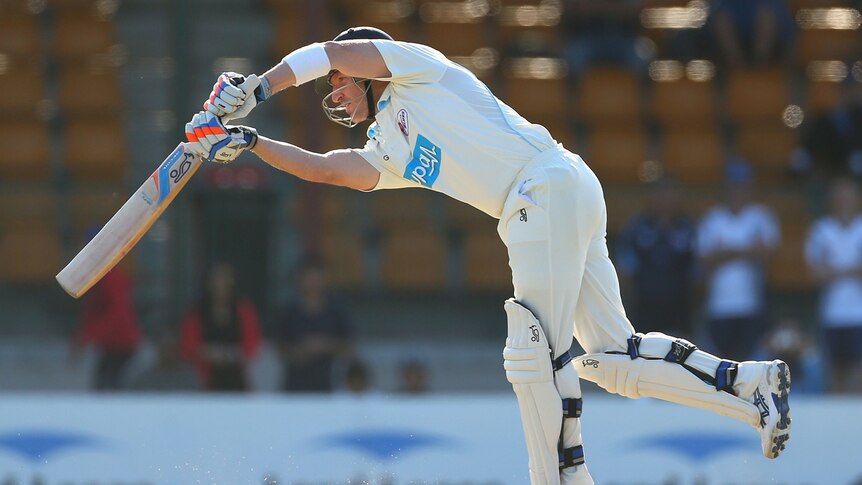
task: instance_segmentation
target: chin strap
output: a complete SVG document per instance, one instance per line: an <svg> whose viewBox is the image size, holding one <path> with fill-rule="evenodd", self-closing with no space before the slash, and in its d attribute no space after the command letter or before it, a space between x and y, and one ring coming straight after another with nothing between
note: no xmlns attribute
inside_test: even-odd
<svg viewBox="0 0 862 485"><path fill-rule="evenodd" d="M366 92L366 97L368 108L368 120L374 120L376 113L376 103L374 102L373 95L371 87L372 80L366 78L365 82Z"/></svg>

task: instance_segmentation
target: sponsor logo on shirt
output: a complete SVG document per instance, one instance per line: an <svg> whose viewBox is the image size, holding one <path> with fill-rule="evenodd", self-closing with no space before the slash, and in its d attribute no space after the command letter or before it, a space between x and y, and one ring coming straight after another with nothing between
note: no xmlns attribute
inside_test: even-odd
<svg viewBox="0 0 862 485"><path fill-rule="evenodd" d="M413 157L407 166L403 176L406 180L412 180L428 188L432 187L439 175L442 153L441 149L422 135L418 133L416 144L413 151Z"/></svg>
<svg viewBox="0 0 862 485"><path fill-rule="evenodd" d="M408 112L404 109L400 109L397 114L397 120L400 131L404 134L405 137L409 137Z"/></svg>

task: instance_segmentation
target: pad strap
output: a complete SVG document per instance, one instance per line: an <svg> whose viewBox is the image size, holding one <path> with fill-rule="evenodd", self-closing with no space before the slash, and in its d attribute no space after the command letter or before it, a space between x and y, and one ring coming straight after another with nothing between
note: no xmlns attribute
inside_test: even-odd
<svg viewBox="0 0 862 485"><path fill-rule="evenodd" d="M724 391L736 395L733 388L738 372L738 363L734 361L722 360L708 354L702 353L695 356L696 358L690 359L699 349L692 343L684 339L671 337L660 333L650 333L645 335L636 333L627 339L627 348L625 353L633 360L639 358L651 360L662 360L680 365L706 383L720 391ZM714 361L717 365L714 374L711 367ZM612 354L622 352L607 352Z"/></svg>
<svg viewBox="0 0 862 485"><path fill-rule="evenodd" d="M562 400L563 414L564 418L580 418L582 413L582 398L563 398ZM557 372L574 360L571 351L567 351L552 361L554 372Z"/></svg>
<svg viewBox="0 0 862 485"><path fill-rule="evenodd" d="M559 454L559 466L561 469L584 464L585 460L582 444L574 447L562 450Z"/></svg>
<svg viewBox="0 0 862 485"><path fill-rule="evenodd" d="M639 349L639 345L641 341L641 336L634 334L627 340L627 353L633 361L640 356Z"/></svg>
<svg viewBox="0 0 862 485"><path fill-rule="evenodd" d="M570 351L566 351L561 355L553 360L553 368L555 372L561 369L566 365L571 362L573 358Z"/></svg>
<svg viewBox="0 0 862 485"><path fill-rule="evenodd" d="M717 369L715 379L715 386L717 390L727 392L735 395L733 388L736 378L738 370L738 363L733 361L722 360Z"/></svg>
<svg viewBox="0 0 862 485"><path fill-rule="evenodd" d="M583 402L581 398L562 398L563 418L580 418L582 414L582 402Z"/></svg>
<svg viewBox="0 0 862 485"><path fill-rule="evenodd" d="M668 353L664 358L665 361L676 363L683 364L693 352L697 350L697 347L693 344L683 339L677 339L672 342L670 351Z"/></svg>

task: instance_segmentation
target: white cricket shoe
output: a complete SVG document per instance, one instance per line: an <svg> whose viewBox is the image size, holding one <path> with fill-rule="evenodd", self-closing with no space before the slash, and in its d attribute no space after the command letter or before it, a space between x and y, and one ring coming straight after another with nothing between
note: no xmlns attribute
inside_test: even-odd
<svg viewBox="0 0 862 485"><path fill-rule="evenodd" d="M761 433L762 451L767 458L773 459L779 456L785 448L790 436L791 420L789 403L788 399L790 390L790 370L786 363L780 360L775 360L766 364L765 372L752 396L752 403L760 410L761 422Z"/></svg>

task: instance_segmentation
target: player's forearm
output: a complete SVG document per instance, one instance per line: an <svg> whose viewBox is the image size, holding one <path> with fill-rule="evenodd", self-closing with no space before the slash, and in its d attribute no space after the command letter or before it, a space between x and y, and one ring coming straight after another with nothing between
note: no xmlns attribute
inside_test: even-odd
<svg viewBox="0 0 862 485"><path fill-rule="evenodd" d="M320 154L312 152L290 144L260 136L257 143L252 151L268 164L275 168L286 172L305 180L315 182L326 182L327 176L327 169L323 161L324 157Z"/></svg>
<svg viewBox="0 0 862 485"><path fill-rule="evenodd" d="M283 90L296 84L296 78L292 70L289 65L283 62L280 62L264 73L263 76L269 82L272 94L275 94Z"/></svg>
<svg viewBox="0 0 862 485"><path fill-rule="evenodd" d="M315 153L287 143L261 137L252 151L267 163L275 168L286 172L305 180L318 183L351 187L354 185L351 179L338 164L337 160L332 156L335 152L324 154Z"/></svg>

